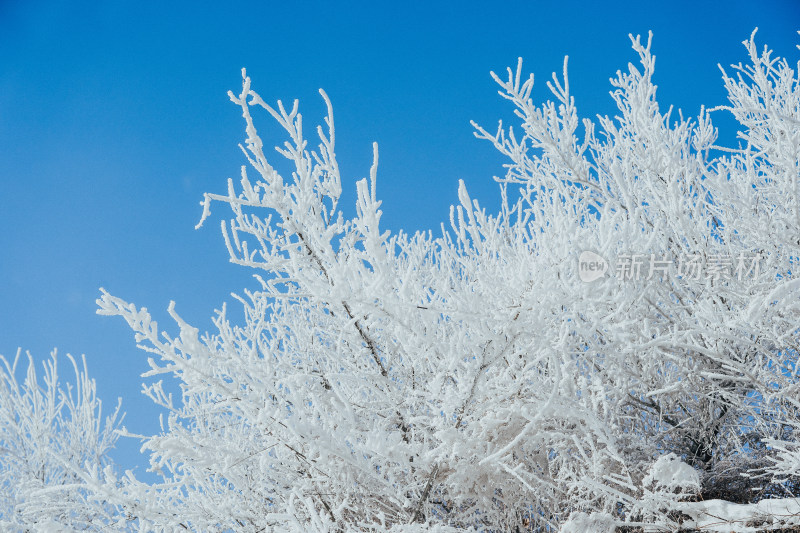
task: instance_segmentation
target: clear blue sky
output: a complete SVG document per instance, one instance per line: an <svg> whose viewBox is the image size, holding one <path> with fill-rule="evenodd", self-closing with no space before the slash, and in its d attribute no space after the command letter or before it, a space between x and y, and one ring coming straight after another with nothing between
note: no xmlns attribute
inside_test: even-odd
<svg viewBox="0 0 800 533"><path fill-rule="evenodd" d="M325 108L316 91L324 87L333 102L337 127L337 151L345 185L341 204L352 214L355 180L368 175L373 140L380 144L379 195L384 201L384 224L390 229L436 229L456 197L457 179L464 179L473 195L493 210L498 197L491 176L504 173L491 145L473 139L470 118L492 130L498 118L510 118L510 109L497 95L488 71L502 71L520 56L536 75L535 100L548 97L544 83L569 54L570 84L581 114L612 113L608 79L635 59L627 34L653 32L659 100L695 115L700 106L725 103L718 66L746 60L741 42L758 26L759 39L796 64L800 10L797 0L733 1L611 2L567 1L415 3L407 2L247 3L224 8L185 2L0 1L0 353L12 358L19 346L43 360L55 346L63 353L85 354L102 398L111 406L121 396L131 432L157 432L157 410L139 392L147 355L137 349L124 321L95 315L98 287L151 310L161 325L172 328L165 309L172 298L184 319L206 330L214 309L231 300L229 293L253 284L248 271L228 263L218 224L225 211L219 204L204 228L195 232L202 192L224 192L227 177L236 177L244 158L236 145L244 139L241 112L227 100L226 91L240 89L240 68L246 67L257 91L268 101L298 99L307 124L320 120ZM126 469L142 463L136 442L123 442L114 456ZM261 133L271 131L263 115Z"/></svg>

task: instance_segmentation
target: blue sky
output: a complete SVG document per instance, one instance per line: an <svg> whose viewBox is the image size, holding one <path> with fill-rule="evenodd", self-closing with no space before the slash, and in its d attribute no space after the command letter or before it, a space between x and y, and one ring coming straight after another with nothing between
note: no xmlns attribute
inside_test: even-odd
<svg viewBox="0 0 800 533"><path fill-rule="evenodd" d="M725 104L718 66L747 60L741 42L758 26L758 40L797 64L800 3L788 0L718 2L672 1L667 9L652 2L586 2L566 1L425 3L409 2L248 3L231 8L185 2L51 2L3 0L0 9L0 353L11 358L20 346L41 361L57 346L61 353L85 354L106 405L122 396L128 429L141 433L158 431L157 410L141 395L139 374L147 370L146 355L137 348L124 321L95 315L99 287L148 309L168 330L167 304L175 299L178 313L201 329L211 328L212 311L244 287L254 287L249 271L229 264L217 224L226 213L219 205L202 230L193 230L202 212L198 204L204 192L224 192L227 177L236 177L244 158L236 145L245 138L240 114L225 92L240 89L240 68L246 67L256 89L266 101L298 99L307 125L321 120L325 108L316 90L324 88L333 102L337 131L337 151L344 184L341 205L352 214L356 180L368 175L373 140L380 144L379 190L387 229L436 230L456 198L458 178L492 211L499 197L491 176L503 174L502 161L489 144L475 139L468 121L473 119L492 130L498 118L511 119L510 107L498 97L488 71L503 71L521 56L536 78L533 99L548 98L545 82L569 54L570 85L582 116L613 113L608 79L636 58L627 35L653 31L659 101L694 116L701 107ZM142 463L136 442L122 441L114 456L126 469ZM281 141L268 126L268 116L260 117L265 143ZM732 140L736 132L726 130L722 139ZM720 115L717 125L731 127Z"/></svg>

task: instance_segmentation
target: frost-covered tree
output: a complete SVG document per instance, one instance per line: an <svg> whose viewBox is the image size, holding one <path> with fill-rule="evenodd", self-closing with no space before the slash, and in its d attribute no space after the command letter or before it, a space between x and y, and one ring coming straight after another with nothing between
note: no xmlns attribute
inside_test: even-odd
<svg viewBox="0 0 800 533"><path fill-rule="evenodd" d="M0 531L57 531L111 528L124 522L120 510L97 499L85 483L86 479L97 478L101 470L111 465L107 454L117 440L116 428L119 408L103 419L101 401L97 398L95 382L87 376L85 358L81 368L72 356L67 356L75 374L75 383L61 384L58 374L58 360L55 350L44 366L44 378L39 382L33 360L29 353L27 371L22 382L18 378L21 349L11 363L0 355L0 479Z"/></svg>
<svg viewBox="0 0 800 533"><path fill-rule="evenodd" d="M341 192L332 107L323 91L328 112L313 149L305 136L298 104L270 106L254 91L246 74L240 94L229 94L246 119L245 166L224 194L206 194L201 225L216 202L229 204L234 218L221 224L231 262L255 270L256 287L240 292L244 323L231 323L223 306L214 319L216 332L202 334L169 309L179 328L176 336L161 332L146 310L102 291L99 313L124 317L141 347L154 355L147 378L171 373L182 385L179 399L151 380L146 393L169 413L161 433L143 440L153 468L163 479L152 485L107 471L84 478L89 491L123 510L140 530L253 531L494 531L597 530L644 523L675 530L683 499L696 494L748 501L790 490L797 484L799 279L794 268L800 254L800 92L797 72L751 39L745 42L751 63L723 76L730 103L688 119L658 108L650 43L631 38L640 62L612 80L617 116L580 120L565 73L546 84L555 100L534 104L532 76L524 79L522 65L495 79L521 122L517 129L475 130L508 158L499 207L487 213L460 182L448 223L436 234L383 231L377 188L378 149L368 178L357 182L356 215L348 219L339 208ZM289 138L268 158L251 111L268 112ZM737 147L717 147L711 112L732 112L740 127Z"/></svg>

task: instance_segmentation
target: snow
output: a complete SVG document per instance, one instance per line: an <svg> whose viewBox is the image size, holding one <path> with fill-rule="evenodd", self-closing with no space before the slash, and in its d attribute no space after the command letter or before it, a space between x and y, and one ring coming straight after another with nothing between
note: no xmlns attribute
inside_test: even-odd
<svg viewBox="0 0 800 533"><path fill-rule="evenodd" d="M737 504L721 500L712 500L700 502L681 503L680 510L692 519L681 524L685 528L695 528L703 531L731 533L746 533L776 529L789 526L800 526L800 498L785 498L781 499L768 499L752 504Z"/></svg>
<svg viewBox="0 0 800 533"><path fill-rule="evenodd" d="M571 514L569 519L561 528L560 533L585 533L590 531L596 533L614 533L616 526L616 522L610 514L606 513L595 513L589 514L582 512L576 512Z"/></svg>
<svg viewBox="0 0 800 533"><path fill-rule="evenodd" d="M680 489L687 492L695 492L699 490L700 486L700 481L699 476L696 470L687 464L683 462L673 453L662 456L653 464L648 475L644 478L644 485L671 492L676 489Z"/></svg>

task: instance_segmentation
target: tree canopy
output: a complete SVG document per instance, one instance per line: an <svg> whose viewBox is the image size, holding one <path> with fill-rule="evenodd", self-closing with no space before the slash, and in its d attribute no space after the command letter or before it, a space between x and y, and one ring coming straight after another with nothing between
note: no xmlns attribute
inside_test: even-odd
<svg viewBox="0 0 800 533"><path fill-rule="evenodd" d="M698 525L708 511L697 499L744 505L796 495L800 478L798 354L800 215L800 92L798 70L755 43L755 32L744 44L750 61L722 71L730 105L687 118L657 105L651 39L630 38L638 60L611 80L617 115L581 119L572 96L566 70L546 83L552 99L537 104L521 63L494 79L519 120L515 127L499 126L494 134L475 123L475 137L491 143L507 158L500 205L488 211L459 182L456 203L438 234L383 231L376 145L369 177L358 181L355 216L343 214L332 104L321 90L328 112L310 144L297 103L269 105L254 91L244 70L241 92L229 94L247 125L241 178L221 194L205 194L200 227L217 204L227 204L233 217L220 225L231 262L254 270L255 285L237 293L245 321L233 324L223 307L214 317L215 332L202 333L169 308L178 332L162 331L146 310L102 290L98 313L122 317L133 330L137 344L151 355L146 394L166 412L161 433L139 438L160 481L150 484L115 469L104 456L118 434L115 415L103 423L91 380L76 365L76 395L57 383L54 355L42 388L31 368L20 388L15 364L6 364L0 384L0 484L8 495L0 499L0 524L9 528L69 527L101 530L288 531L599 531L646 525L669 530ZM256 114L267 114L283 128L287 138L270 153L256 130ZM732 113L739 127L737 146L718 146L712 113ZM164 373L178 379L181 394L174 398L157 378Z"/></svg>

